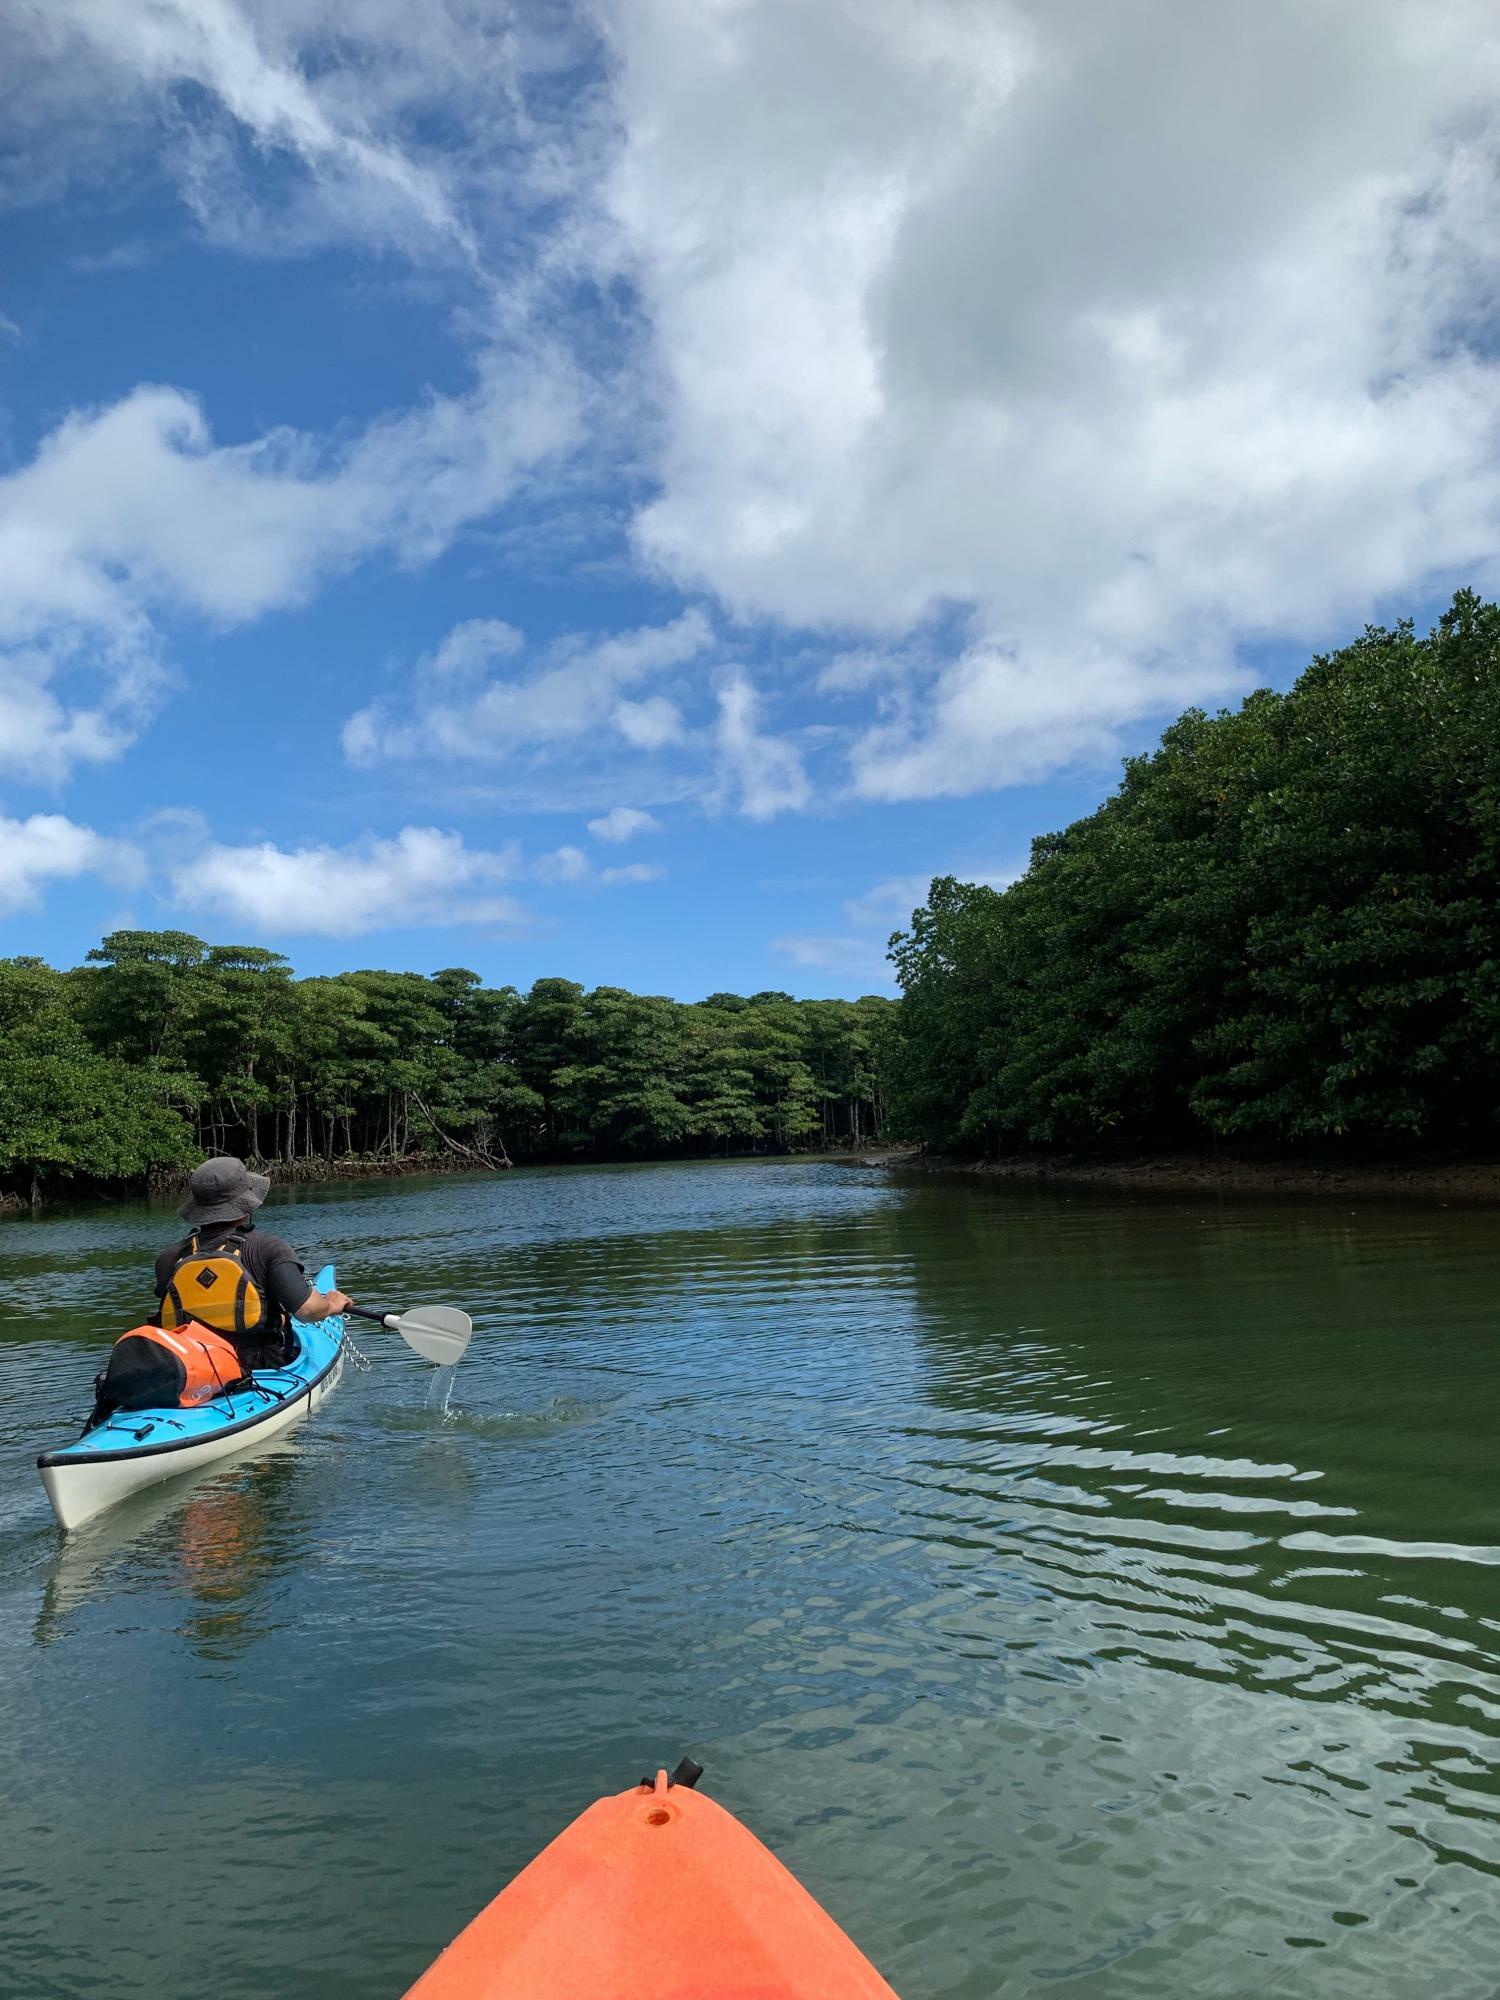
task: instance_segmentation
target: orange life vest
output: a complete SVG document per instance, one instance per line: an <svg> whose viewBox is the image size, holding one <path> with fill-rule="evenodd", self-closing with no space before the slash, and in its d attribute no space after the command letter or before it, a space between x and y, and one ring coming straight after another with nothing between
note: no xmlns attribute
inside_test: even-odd
<svg viewBox="0 0 1500 2000"><path fill-rule="evenodd" d="M240 1338L269 1332L266 1301L242 1262L242 1244L232 1237L208 1252L200 1252L197 1232L190 1237L188 1251L178 1259L169 1277L160 1310L161 1327L170 1330L193 1325Z"/></svg>

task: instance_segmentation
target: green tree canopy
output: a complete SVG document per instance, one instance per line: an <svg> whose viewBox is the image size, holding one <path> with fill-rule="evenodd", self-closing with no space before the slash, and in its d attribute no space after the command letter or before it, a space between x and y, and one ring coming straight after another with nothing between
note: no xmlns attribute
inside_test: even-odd
<svg viewBox="0 0 1500 2000"><path fill-rule="evenodd" d="M1231 713L1185 713L1151 754L1128 760L1119 790L1094 813L1034 843L1029 872L1003 893L942 879L892 948L904 996L892 1070L900 1124L941 1144L1183 1144L1219 1137L1265 1144L1492 1143L1500 1101L1500 611L1464 591L1426 638L1404 622L1314 661L1286 694L1258 691Z"/></svg>

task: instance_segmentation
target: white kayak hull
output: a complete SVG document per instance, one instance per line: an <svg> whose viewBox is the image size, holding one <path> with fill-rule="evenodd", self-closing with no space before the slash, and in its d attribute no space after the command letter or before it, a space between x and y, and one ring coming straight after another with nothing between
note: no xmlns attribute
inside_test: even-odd
<svg viewBox="0 0 1500 2000"><path fill-rule="evenodd" d="M40 1466L41 1482L61 1528L71 1531L134 1494L233 1457L296 1424L317 1408L338 1383L344 1362L341 1354L326 1377L247 1428L138 1456L113 1455Z"/></svg>
<svg viewBox="0 0 1500 2000"><path fill-rule="evenodd" d="M231 1458L291 1427L315 1410L338 1384L344 1365L343 1318L338 1316L313 1324L291 1321L298 1339L295 1357L284 1367L254 1371L248 1387L194 1409L159 1409L116 1413L64 1448L41 1454L37 1461L42 1484L61 1529L74 1530L132 1495ZM335 1268L328 1264L313 1283L324 1293L335 1287Z"/></svg>

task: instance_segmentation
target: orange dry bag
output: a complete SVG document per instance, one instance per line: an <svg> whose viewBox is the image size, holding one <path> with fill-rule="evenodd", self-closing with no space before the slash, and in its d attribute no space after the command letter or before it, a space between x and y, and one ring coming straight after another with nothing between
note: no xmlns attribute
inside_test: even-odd
<svg viewBox="0 0 1500 2000"><path fill-rule="evenodd" d="M96 1423L117 1410L197 1407L242 1385L250 1379L232 1343L206 1327L189 1322L175 1330L144 1324L119 1337L112 1349L108 1363L96 1381Z"/></svg>

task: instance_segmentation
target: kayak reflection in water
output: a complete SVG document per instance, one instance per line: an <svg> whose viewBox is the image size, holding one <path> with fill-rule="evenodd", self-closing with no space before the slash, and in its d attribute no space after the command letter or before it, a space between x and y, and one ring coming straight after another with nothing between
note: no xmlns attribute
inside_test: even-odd
<svg viewBox="0 0 1500 2000"><path fill-rule="evenodd" d="M254 1215L268 1192L269 1178L252 1172L237 1158L222 1156L203 1161L190 1178L188 1199L179 1211L190 1233L164 1249L155 1259L155 1288L160 1304L155 1323L168 1331L191 1323L212 1330L232 1345L243 1370L278 1367L292 1358L291 1316L312 1324L342 1313L354 1302L341 1291L310 1288L303 1267L289 1244L279 1237L255 1230Z"/></svg>

